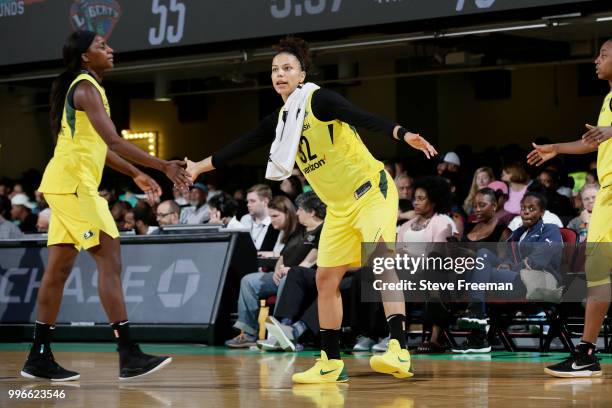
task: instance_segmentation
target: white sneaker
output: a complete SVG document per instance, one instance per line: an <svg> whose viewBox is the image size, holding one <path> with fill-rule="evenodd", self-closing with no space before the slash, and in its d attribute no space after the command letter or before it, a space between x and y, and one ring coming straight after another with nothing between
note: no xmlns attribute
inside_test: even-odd
<svg viewBox="0 0 612 408"><path fill-rule="evenodd" d="M388 345L390 340L390 336L388 336L378 341L380 342L376 344L372 347L372 351L377 352L386 352L388 348Z"/></svg>
<svg viewBox="0 0 612 408"><path fill-rule="evenodd" d="M353 348L353 351L361 352L365 352L370 351L370 349L374 346L376 342L372 339L368 337L360 335L356 338L356 342Z"/></svg>
<svg viewBox="0 0 612 408"><path fill-rule="evenodd" d="M285 351L296 351L296 347L294 343L293 327L280 323L277 319L272 316L269 316L266 321L266 326L271 336L275 337L278 341L281 348Z"/></svg>
<svg viewBox="0 0 612 408"><path fill-rule="evenodd" d="M266 340L259 340L256 342L257 346L257 348L263 351L281 351L283 350L278 341L275 337L270 335Z"/></svg>

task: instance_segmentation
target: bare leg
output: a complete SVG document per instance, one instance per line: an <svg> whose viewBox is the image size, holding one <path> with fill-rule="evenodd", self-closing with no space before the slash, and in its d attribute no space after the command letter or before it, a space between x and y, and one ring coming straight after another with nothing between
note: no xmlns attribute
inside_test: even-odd
<svg viewBox="0 0 612 408"><path fill-rule="evenodd" d="M430 342L435 344L439 344L439 338L441 330L440 331L440 326L436 325L432 325L432 329Z"/></svg>
<svg viewBox="0 0 612 408"><path fill-rule="evenodd" d="M59 244L48 247L48 263L45 270L37 298L37 320L48 325L54 325L60 308L65 283L70 274L78 252L73 245Z"/></svg>
<svg viewBox="0 0 612 408"><path fill-rule="evenodd" d="M341 326L343 314L341 294L339 288L341 280L348 269L348 265L343 266L329 268L325 267L318 267L316 275L316 281L318 293L318 305L319 321L321 329L339 329Z"/></svg>
<svg viewBox="0 0 612 408"><path fill-rule="evenodd" d="M584 332L582 338L584 341L595 344L596 342L606 314L609 308L610 304L611 288L609 283L601 286L589 287L587 290L587 298L585 312L585 317Z"/></svg>
<svg viewBox="0 0 612 408"><path fill-rule="evenodd" d="M110 322L113 323L127 320L127 316L121 283L121 268L122 270L119 239L114 239L100 231L100 245L90 249L89 252L95 260L98 270L98 287L100 299L106 313Z"/></svg>

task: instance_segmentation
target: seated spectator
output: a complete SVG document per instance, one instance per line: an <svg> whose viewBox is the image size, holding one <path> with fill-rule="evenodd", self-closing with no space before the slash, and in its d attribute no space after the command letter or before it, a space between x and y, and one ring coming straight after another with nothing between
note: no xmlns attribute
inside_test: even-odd
<svg viewBox="0 0 612 408"><path fill-rule="evenodd" d="M190 206L183 209L180 215L180 224L203 224L209 221L209 207L207 203L207 197L208 189L206 185L198 182L191 187L189 201Z"/></svg>
<svg viewBox="0 0 612 408"><path fill-rule="evenodd" d="M23 237L23 232L13 223L9 221L10 217L11 207L11 202L5 195L0 195L0 240L7 239L18 239Z"/></svg>
<svg viewBox="0 0 612 408"><path fill-rule="evenodd" d="M285 258L284 263L296 263L300 259L304 259L299 266L294 266L287 270L285 284L281 295L277 299L273 317L269 317L269 335L268 340L257 342L258 346L265 350L273 350L298 351L302 348L298 341L305 332L309 331L313 335L317 336L319 332L317 301L316 272L315 268L319 238L326 212L326 207L312 191L299 196L297 202L298 208L297 213L300 224L305 227L305 239L300 243L302 251L296 249L292 255L295 259ZM341 289L350 287L350 279L346 278L341 285Z"/></svg>
<svg viewBox="0 0 612 408"><path fill-rule="evenodd" d="M138 205L132 210L134 221L134 228L136 235L149 235L157 230L159 228L153 224L155 223L154 219L155 219L153 212L150 206L143 201L142 202L146 205Z"/></svg>
<svg viewBox="0 0 612 408"><path fill-rule="evenodd" d="M449 184L451 195L451 199L449 215L454 223L454 231L459 239L463 234L465 227L467 216L462 207L462 203L458 195L461 175L458 173L445 172L441 177L445 179Z"/></svg>
<svg viewBox="0 0 612 408"><path fill-rule="evenodd" d="M125 220L127 212L131 210L132 206L126 201L116 201L111 208L111 213L119 231L125 230ZM133 226L129 228L131 230Z"/></svg>
<svg viewBox="0 0 612 408"><path fill-rule="evenodd" d="M210 214L210 218L209 223L214 224L220 224L227 228L246 228L237 220L236 216L238 209L238 204L229 194L221 192L209 200Z"/></svg>
<svg viewBox="0 0 612 408"><path fill-rule="evenodd" d="M23 233L36 233L37 231L36 227L37 217L32 213L32 209L36 206L29 200L28 196L22 193L19 193L12 196L11 201L12 206L11 211L11 218Z"/></svg>
<svg viewBox="0 0 612 408"><path fill-rule="evenodd" d="M599 186L595 184L587 184L581 189L580 194L583 209L580 215L571 220L567 225L567 227L577 232L581 243L586 241L588 227L591 215L599 188Z"/></svg>
<svg viewBox="0 0 612 408"><path fill-rule="evenodd" d="M187 207L189 206L190 192L188 189L181 189L174 187L173 190L173 194L174 200L176 203L180 208Z"/></svg>
<svg viewBox="0 0 612 408"><path fill-rule="evenodd" d="M451 196L449 185L442 177L426 177L415 182L415 188L414 209L416 217L402 225L398 232L397 238L398 242L446 242L446 238L452 235L454 230L454 224L452 219L447 215L450 210Z"/></svg>
<svg viewBox="0 0 612 408"><path fill-rule="evenodd" d="M521 210L522 226L513 232L508 241L512 243L517 243L518 260L508 259L502 259L487 249L478 250L477 257L484 260L484 265L482 269L474 268L469 280L473 283L485 283L489 282L506 283L512 283L515 291L525 290L524 279L529 279L531 275L544 272L554 277L557 283L561 280L559 273L559 268L561 261L561 249L562 239L558 226L544 223L543 218L547 203L545 195L535 192L527 192L521 202ZM464 343L452 351L461 353L480 352L490 352L491 348L486 339L486 326L488 322L485 301L485 291L479 290L468 290L468 296L470 303L466 312L458 321L460 327L473 329Z"/></svg>
<svg viewBox="0 0 612 408"><path fill-rule="evenodd" d="M551 170L544 170L539 173L538 179L539 183L543 186L546 194L548 205L547 207L549 211L555 214L561 218L561 220L566 222L572 218L576 213L569 198L557 192L559 185L559 174Z"/></svg>
<svg viewBox="0 0 612 408"><path fill-rule="evenodd" d="M246 190L242 189L236 189L233 194L233 199L237 202L238 206L238 210L236 216L236 217L239 221L244 215L248 214L248 211L246 201Z"/></svg>
<svg viewBox="0 0 612 408"><path fill-rule="evenodd" d="M446 214L450 211L451 197L450 186L443 177L426 177L415 182L415 190L414 209L416 217L402 225L399 230L397 238L397 243L410 243L411 245L401 246L414 256L419 256L424 253L428 253L432 243L446 242L453 235L455 227L454 221ZM419 348L420 353L430 353L444 351L445 347L440 341L439 337L443 326L447 325L448 316L441 310L440 303L428 303L425 318L427 324L432 324L432 334L430 340L422 344Z"/></svg>
<svg viewBox="0 0 612 408"><path fill-rule="evenodd" d="M13 183L10 179L4 177L0 179L0 196L6 196L4 197L10 198L9 196L12 191Z"/></svg>
<svg viewBox="0 0 612 408"><path fill-rule="evenodd" d="M117 196L115 190L110 187L106 186L100 186L99 191L99 195L107 201L111 207L117 200Z"/></svg>
<svg viewBox="0 0 612 408"><path fill-rule="evenodd" d="M308 192L312 191L312 189L308 183L305 177L297 165L293 168L291 176L296 176L300 179L302 186L303 193L304 192Z"/></svg>
<svg viewBox="0 0 612 408"><path fill-rule="evenodd" d="M412 201L414 197L414 189L413 187L414 181L412 177L406 174L400 174L395 178L395 183L398 191L399 201L398 221L398 225L401 225L410 219L414 218L415 214L413 210Z"/></svg>
<svg viewBox="0 0 612 408"><path fill-rule="evenodd" d="M302 181L296 176L291 176L282 181L280 185L280 189L293 203L299 194L300 195L303 191Z"/></svg>
<svg viewBox="0 0 612 408"><path fill-rule="evenodd" d="M495 192L489 188L483 188L476 193L473 201L474 209L475 223L468 224L464 234L462 240L468 242L499 242L502 235L506 227L499 223L495 215L497 211L497 198Z"/></svg>
<svg viewBox="0 0 612 408"><path fill-rule="evenodd" d="M9 194L8 196L11 200L15 195L21 194L25 194L25 191L21 182L16 182L15 184L14 182L12 189Z"/></svg>
<svg viewBox="0 0 612 408"><path fill-rule="evenodd" d="M312 267L316 262L316 249L313 243L318 243L321 230L321 226L309 231L300 223L288 237L286 243L275 266L274 272L257 272L246 275L241 280L238 304L238 318L233 327L241 331L239 335L225 342L226 346L232 348L245 348L256 344L258 329L257 317L259 308L259 299L264 299L275 294L280 297L285 278L290 269L295 266ZM272 207L279 206L275 201L283 202L282 206L288 209L294 208L290 200L283 196L277 196L273 201ZM297 219L297 215L293 209L292 219Z"/></svg>
<svg viewBox="0 0 612 408"><path fill-rule="evenodd" d="M448 152L437 166L437 174L441 177L445 172L454 173L458 173L460 169L461 163L459 156L454 152Z"/></svg>
<svg viewBox="0 0 612 408"><path fill-rule="evenodd" d="M294 232L299 224L295 207L292 201L284 196L278 196L273 198L271 202L268 203L268 212L272 228L279 233L276 243L271 251L259 251L257 256L264 258L279 257L284 247L288 242L289 238Z"/></svg>
<svg viewBox="0 0 612 408"><path fill-rule="evenodd" d="M406 174L399 174L395 180L395 183L398 191L399 199L403 199L413 201L414 191L413 185L414 181L412 177Z"/></svg>
<svg viewBox="0 0 612 408"><path fill-rule="evenodd" d="M527 191L527 187L529 183L529 178L528 174L524 168L520 163L512 163L503 167L501 180L509 184L509 195L508 199L504 205L504 209L511 214L518 215L520 212L520 203L524 195Z"/></svg>
<svg viewBox="0 0 612 408"><path fill-rule="evenodd" d="M504 209L504 205L508 198L508 187L506 183L502 181L494 181L487 186L495 191L497 199L497 210L495 216L497 219L499 224L507 226L509 222L513 219L515 215L508 212Z"/></svg>
<svg viewBox="0 0 612 408"><path fill-rule="evenodd" d="M463 208L467 215L469 216L473 214L475 208L474 206L474 202L477 192L488 186L491 183L495 181L495 178L492 169L489 167L480 167L475 171L470 189L466 198L463 204ZM472 219L468 218L468 222L473 222L473 217Z"/></svg>
<svg viewBox="0 0 612 408"><path fill-rule="evenodd" d="M561 219L555 214L548 210L548 206L542 218L545 224L553 224L560 228L562 228L564 225ZM502 237L502 240L507 240L511 232L517 230L522 224L522 219L520 215L516 215L510 222L507 227L507 229ZM548 191L538 180L534 180L528 187L527 192L531 192L543 195L547 200L547 206L548 204Z"/></svg>
<svg viewBox="0 0 612 408"><path fill-rule="evenodd" d="M592 168L587 171L586 179L585 184L599 184L599 181L597 172L596 168Z"/></svg>
<svg viewBox="0 0 612 408"><path fill-rule="evenodd" d="M272 192L269 186L262 184L257 184L250 188L247 193L247 205L248 213L240 219L240 223L250 230L251 237L257 251L273 251L277 241L279 231L272 228L270 228L271 220L268 214L268 205L272 199Z"/></svg>
<svg viewBox="0 0 612 408"><path fill-rule="evenodd" d="M39 233L47 233L48 231L51 214L51 210L50 208L46 208L43 210L38 214L36 228Z"/></svg>
<svg viewBox="0 0 612 408"><path fill-rule="evenodd" d="M125 212L124 219L123 223L120 229L120 231L125 231L135 233L135 223L134 210L135 209L131 208Z"/></svg>
<svg viewBox="0 0 612 408"><path fill-rule="evenodd" d="M156 219L160 227L168 225L175 225L180 223L180 208L175 200L167 200L162 202L157 206L156 213Z"/></svg>

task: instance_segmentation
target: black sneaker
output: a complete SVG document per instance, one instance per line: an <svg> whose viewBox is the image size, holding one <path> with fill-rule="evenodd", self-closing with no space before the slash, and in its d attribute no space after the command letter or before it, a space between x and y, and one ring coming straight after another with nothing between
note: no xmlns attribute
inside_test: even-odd
<svg viewBox="0 0 612 408"><path fill-rule="evenodd" d="M134 344L127 351L120 350L120 371L119 380L126 380L144 376L159 370L170 363L171 363L172 358L167 356L157 357L143 353L138 345Z"/></svg>
<svg viewBox="0 0 612 408"><path fill-rule="evenodd" d="M596 355L594 347L584 344L579 344L574 352L567 359L560 363L546 367L543 371L552 376L565 378L570 377L598 377L602 375L601 367L599 363L599 359Z"/></svg>
<svg viewBox="0 0 612 408"><path fill-rule="evenodd" d="M53 381L74 381L80 379L80 374L76 372L65 369L55 362L54 357L49 347L41 354L31 349L23 368L20 373L22 377L33 379L47 379Z"/></svg>
<svg viewBox="0 0 612 408"><path fill-rule="evenodd" d="M470 353L487 353L491 352L491 347L487 340L485 331L474 331L469 334L464 342L460 345L452 348L452 352L465 354Z"/></svg>
<svg viewBox="0 0 612 408"><path fill-rule="evenodd" d="M467 311L463 316L458 318L457 324L460 329L484 329L488 324L488 320L487 316L481 313L477 313L469 311Z"/></svg>

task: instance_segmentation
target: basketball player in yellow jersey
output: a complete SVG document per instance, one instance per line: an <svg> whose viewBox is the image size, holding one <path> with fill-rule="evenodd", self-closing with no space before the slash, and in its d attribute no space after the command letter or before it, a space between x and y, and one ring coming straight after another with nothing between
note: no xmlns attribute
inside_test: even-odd
<svg viewBox="0 0 612 408"><path fill-rule="evenodd" d="M327 206L327 214L321 235L317 263L318 308L322 349L321 358L310 370L292 375L295 383L331 383L348 381L348 376L340 357L339 336L342 318L342 306L339 284L348 269L361 265L361 242L395 242L398 195L393 181L385 171L382 163L374 158L362 142L354 126L376 131L405 142L424 153L428 158L438 153L426 140L396 124L374 116L355 107L337 93L324 89L315 89L305 99L303 123L297 123L300 140L295 161L313 189ZM302 91L309 59L307 45L302 39L287 37L276 48L277 52L272 61L271 77L274 88L285 103L298 88ZM280 130L288 122L281 112L275 112L264 119L257 128L199 163L188 162L188 171L194 180L199 174L222 166L230 160L259 146L268 145L275 139L277 124ZM411 377L410 356L406 348L404 331L405 317L403 296L401 301L384 302L391 338L388 350L383 356L374 356L370 362L373 370L400 378Z"/></svg>
<svg viewBox="0 0 612 408"><path fill-rule="evenodd" d="M586 125L588 130L579 141L539 146L534 144L534 149L528 156L528 162L538 166L560 153L571 154L584 154L598 151L597 170L601 186L596 201L588 228L587 243L587 257L585 267L587 278L587 297L584 330L581 343L576 347L577 352L561 363L547 367L544 372L557 377L578 377L601 376L602 372L598 359L595 354L597 339L604 319L610 304L610 274L612 267L612 139L612 91L604 99L597 126ZM601 48L599 55L595 61L597 74L599 79L608 81L612 89L612 40L608 40Z"/></svg>
<svg viewBox="0 0 612 408"><path fill-rule="evenodd" d="M119 156L123 156L140 164L163 171L176 184L182 187L191 183L181 161L167 162L151 156L119 137L112 122L105 92L100 84L103 74L113 67L113 51L100 36L88 31L76 31L69 36L63 47L63 57L67 70L55 80L51 95L51 127L58 140L53 157L47 166L39 189L52 209L48 240L48 262L37 297L37 320L34 333L34 341L21 375L28 378L41 378L53 381L66 381L79 379L79 374L65 369L55 362L50 346L52 330L60 307L64 286L80 248L86 249L94 257L99 275L98 284L100 299L110 321L117 341L120 360L119 379L128 379L148 374L169 363L171 358L146 355L130 340L128 323L120 277L121 269L120 249L117 229L106 202L97 192L105 164L133 178L136 184L152 198L160 197L161 191L156 182Z"/></svg>

